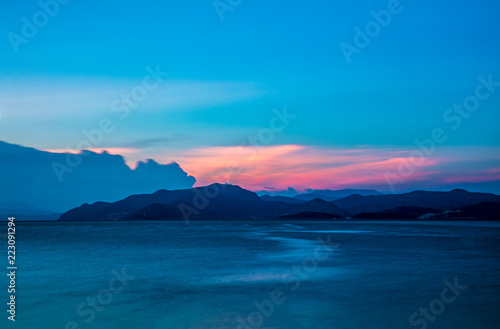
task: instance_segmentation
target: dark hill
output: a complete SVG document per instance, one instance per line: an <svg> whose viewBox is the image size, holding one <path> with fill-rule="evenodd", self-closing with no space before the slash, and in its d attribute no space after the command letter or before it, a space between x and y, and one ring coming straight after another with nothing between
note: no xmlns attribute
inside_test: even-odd
<svg viewBox="0 0 500 329"><path fill-rule="evenodd" d="M381 195L381 193L375 190L363 189L354 189L332 190L327 189L319 190L314 190L310 189L304 194L299 194L293 198L299 200L308 201L312 200L316 198L322 199L326 201L333 201L342 198L347 197L354 194L357 194L365 196L372 195Z"/></svg>
<svg viewBox="0 0 500 329"><path fill-rule="evenodd" d="M453 190L449 192L416 191L403 194L381 195L371 196L354 195L334 201L331 203L352 214L367 213L375 213L399 207L413 207L434 208L440 210L450 210L487 201L496 203L500 202L500 196L487 193L473 193L463 190Z"/></svg>
<svg viewBox="0 0 500 329"><path fill-rule="evenodd" d="M460 211L458 215L462 217L470 217L480 219L486 219L490 220L495 219L497 220L500 219L500 204L492 202L481 202L483 203L472 205L466 206L459 209Z"/></svg>
<svg viewBox="0 0 500 329"><path fill-rule="evenodd" d="M311 218L319 218L325 214L332 217L347 217L357 213L354 217L361 219L416 219L423 215L431 214L429 218L445 218L453 219L457 217L491 218L497 215L500 196L484 193L472 193L462 190L455 190L448 192L432 192L418 191L397 195L382 195L368 196L354 195L332 202L328 202L318 198L303 203L290 203L271 201L264 201L255 193L234 185L213 184L209 186L180 190L160 190L154 193L133 195L114 203L102 202L82 205L61 215L60 220L153 220L220 219L271 219L289 215L311 216ZM273 197L266 200L280 200Z"/></svg>
<svg viewBox="0 0 500 329"><path fill-rule="evenodd" d="M318 212L332 214L338 216L345 216L349 214L334 204L318 198L300 204L292 205L286 210L290 214L295 214L307 212Z"/></svg>
<svg viewBox="0 0 500 329"><path fill-rule="evenodd" d="M306 201L294 198L282 196L277 196L263 195L259 197L261 198L261 200L268 202L281 202L289 204L299 204L304 202Z"/></svg>
<svg viewBox="0 0 500 329"><path fill-rule="evenodd" d="M206 187L199 187L191 189L170 191L160 190L152 194L134 195L113 203L98 202L91 205L85 204L61 215L60 220L137 220L188 219L255 218L276 218L284 214L295 214L307 211L313 211L329 213L339 216L346 214L343 210L328 202L318 199L298 204L289 204L281 202L264 201L253 192L245 190L238 186L232 185L213 184Z"/></svg>
<svg viewBox="0 0 500 329"><path fill-rule="evenodd" d="M152 194L134 195L113 203L98 202L91 205L85 204L61 215L60 220L100 220L129 219L143 217L160 218L172 218L183 219L179 206L185 209L192 208L197 218L210 214L210 217L241 216L249 217L256 216L264 212L268 204L262 200L254 193L232 185L213 184L209 186L182 190L160 190Z"/></svg>
<svg viewBox="0 0 500 329"><path fill-rule="evenodd" d="M305 219L324 220L329 220L339 218L339 216L332 214L328 213L316 212L302 212L297 214L291 215L284 215L280 216L280 219Z"/></svg>
<svg viewBox="0 0 500 329"><path fill-rule="evenodd" d="M433 208L413 207L408 207L404 206L385 210L380 212L369 212L357 214L352 217L359 219L416 219L425 214L434 213L438 213L441 211Z"/></svg>

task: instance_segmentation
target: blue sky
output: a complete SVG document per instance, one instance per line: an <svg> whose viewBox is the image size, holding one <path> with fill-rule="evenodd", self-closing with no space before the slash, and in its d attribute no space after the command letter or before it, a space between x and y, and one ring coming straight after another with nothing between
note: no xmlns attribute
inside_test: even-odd
<svg viewBox="0 0 500 329"><path fill-rule="evenodd" d="M112 118L117 127L97 148L130 148L127 160L136 161L146 157L189 164L186 170L199 176L204 174L204 163L191 163L195 150L234 147L266 128L273 117L273 109L286 107L296 118L263 147L295 145L324 152L323 158L352 149L379 150L377 161L394 159L394 152L409 152L416 148L415 140L428 138L434 128L444 127L449 137L429 159L453 154L452 159L462 158L461 166L453 161L432 161L435 174L449 170L456 176L492 172L500 166L496 153L500 147L500 91L494 92L455 131L442 119L445 111L474 93L480 75L500 82L500 31L498 2L401 1L390 22L348 63L339 45L343 42L353 44L354 27L362 28L374 19L370 13L386 10L392 1L252 1L244 0L220 19L212 1L131 1L109 2L73 0L59 7L58 12L25 44L19 44L16 54L9 39L9 32L22 36L23 16L30 21L41 8L37 1L2 1L0 52L0 140L48 150L74 149L82 137L82 130L95 128L102 118ZM170 74L122 121L109 109L112 102L139 84L147 73L146 68L158 66ZM451 186L448 179L437 183L433 177L417 175L402 188ZM472 162L465 156L472 150L485 150ZM306 181L300 187L319 187L316 180ZM234 176L232 182L250 184L245 178ZM241 164L248 172L259 163ZM323 184L336 187L336 180L332 178ZM296 171L272 168L292 176ZM312 168L303 163L302 177ZM213 157L231 156L224 152L214 152ZM280 188L283 179L269 182ZM487 184L497 180L495 173ZM332 168L339 165L328 161Z"/></svg>

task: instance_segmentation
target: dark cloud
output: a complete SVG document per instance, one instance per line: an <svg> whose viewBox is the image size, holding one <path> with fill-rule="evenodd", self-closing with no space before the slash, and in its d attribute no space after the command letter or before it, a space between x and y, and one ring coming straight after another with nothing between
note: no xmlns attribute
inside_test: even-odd
<svg viewBox="0 0 500 329"><path fill-rule="evenodd" d="M119 155L102 154L86 151L77 156L66 154L47 152L11 144L0 142L0 200L7 202L26 202L39 208L55 211L64 211L84 203L90 203L98 201L116 201L132 194L151 193L160 189L178 189L191 188L196 182L195 178L183 171L177 163L173 163L165 165L149 160L140 163L136 169L131 169L127 166L123 157ZM76 163L81 158L81 163L73 167L68 163ZM54 169L55 165L59 171L59 179Z"/></svg>

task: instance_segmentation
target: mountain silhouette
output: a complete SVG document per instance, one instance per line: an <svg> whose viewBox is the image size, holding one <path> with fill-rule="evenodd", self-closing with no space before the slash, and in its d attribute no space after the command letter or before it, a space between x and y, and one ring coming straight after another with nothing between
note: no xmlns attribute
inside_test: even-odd
<svg viewBox="0 0 500 329"><path fill-rule="evenodd" d="M300 220L304 219L313 220L330 220L334 219L339 218L339 216L328 213L316 212L301 212L301 213L290 215L284 215L280 216L280 219Z"/></svg>
<svg viewBox="0 0 500 329"><path fill-rule="evenodd" d="M417 191L401 194L379 195L369 196L353 195L337 200L331 202L333 204L353 215L361 213L374 213L399 207L415 207L432 208L440 210L453 210L462 207L488 201L496 203L500 203L500 196L488 193L474 193L459 189L456 189L449 192Z"/></svg>
<svg viewBox="0 0 500 329"><path fill-rule="evenodd" d="M500 203L489 202L487 201L481 203L467 206L460 208L458 214L455 214L455 216L460 217L474 218L485 219L500 219Z"/></svg>
<svg viewBox="0 0 500 329"><path fill-rule="evenodd" d="M362 213L354 215L353 217L359 219L416 219L423 215L433 213L438 213L441 211L433 208L415 207L408 207L404 206L388 209L383 211L377 212Z"/></svg>
<svg viewBox="0 0 500 329"><path fill-rule="evenodd" d="M86 203L61 215L60 220L171 220L232 219L280 219L306 218L317 219L348 218L352 216L361 219L416 219L423 215L436 214L428 218L446 218L456 213L453 218L465 217L490 218L497 210L500 202L500 196L484 193L472 193L461 190L455 190L448 192L433 192L419 191L398 195L361 196L355 195L332 202L319 199L315 199L301 203L290 203L271 201L265 201L255 193L235 185L225 184L213 184L208 186L179 190L160 190L150 194L132 195L122 200L111 203L107 202ZM333 203L344 204L347 208L343 208Z"/></svg>
<svg viewBox="0 0 500 329"><path fill-rule="evenodd" d="M281 202L291 204L298 204L303 203L307 200L302 200L290 197L280 196L273 196L267 195L263 195L259 197L264 201L269 202L275 201L273 202Z"/></svg>
<svg viewBox="0 0 500 329"><path fill-rule="evenodd" d="M300 204L293 204L288 206L287 210L289 214L295 214L307 212L325 213L343 217L348 215L348 213L339 207L329 202L322 199L317 198Z"/></svg>
<svg viewBox="0 0 500 329"><path fill-rule="evenodd" d="M295 214L307 211L318 210L340 216L346 214L343 210L326 201L318 199L299 204L289 204L281 202L267 202L258 197L256 193L243 189L239 186L226 184L214 184L207 186L181 190L160 190L151 194L134 195L113 203L98 202L91 205L85 204L61 215L60 220L92 220L171 219L186 219L186 215L190 219L235 219L264 218L277 218L281 215L288 214Z"/></svg>
<svg viewBox="0 0 500 329"><path fill-rule="evenodd" d="M363 196L376 195L381 195L383 194L375 190L369 189L346 189L338 190L320 189L322 190L316 189L308 189L307 192L309 193L300 194L294 197L294 199L309 201L317 198L322 199L327 201L331 201L343 198L354 194L358 194Z"/></svg>

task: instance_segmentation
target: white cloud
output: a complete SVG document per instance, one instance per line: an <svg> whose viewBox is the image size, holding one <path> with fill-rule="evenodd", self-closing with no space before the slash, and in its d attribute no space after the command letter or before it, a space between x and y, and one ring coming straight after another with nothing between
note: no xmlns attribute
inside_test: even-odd
<svg viewBox="0 0 500 329"><path fill-rule="evenodd" d="M0 108L5 119L29 121L34 120L52 121L57 120L77 120L81 117L95 117L109 112L111 103L142 83L142 78L127 80L91 77L80 77L76 78L50 78L27 79L26 81L0 82ZM209 81L205 82L167 79L149 92L147 96L140 104L140 112L162 112L199 110L221 105L244 101L258 97L265 93L256 88L254 84L242 82Z"/></svg>

